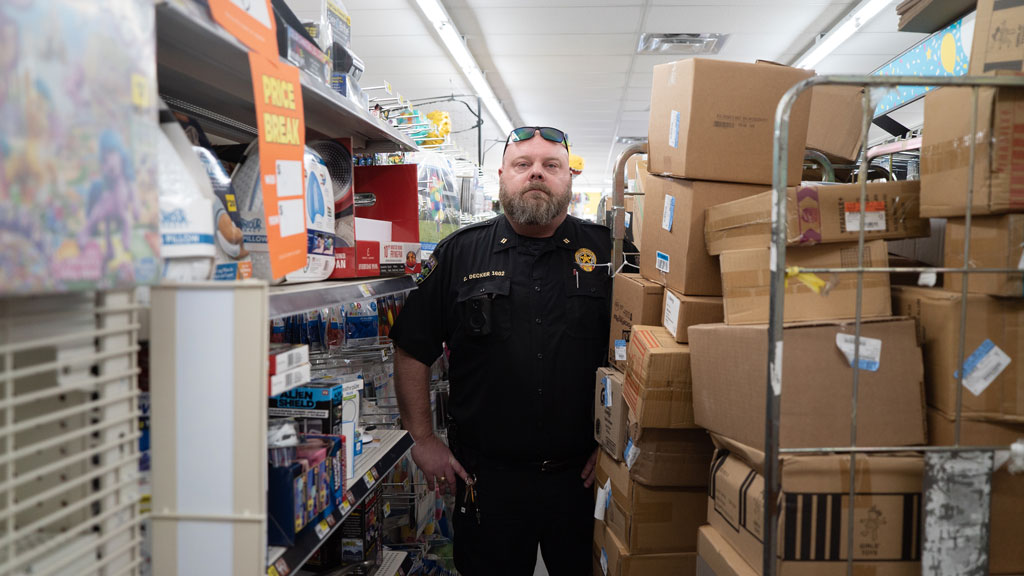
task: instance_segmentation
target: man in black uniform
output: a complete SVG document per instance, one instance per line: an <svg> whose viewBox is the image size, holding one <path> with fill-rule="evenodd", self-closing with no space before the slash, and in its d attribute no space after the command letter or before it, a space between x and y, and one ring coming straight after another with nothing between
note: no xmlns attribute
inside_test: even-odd
<svg viewBox="0 0 1024 576"><path fill-rule="evenodd" d="M390 334L396 345L396 386L402 420L416 442L411 454L430 482L455 491L455 563L462 576L533 575L538 544L549 572L554 576L590 575L593 528L595 444L592 433L592 411L596 369L604 363L610 316L610 229L567 215L571 186L567 140L563 132L552 128L526 127L514 130L507 141L499 176L503 216L457 231L438 244ZM429 367L443 351L442 342L449 348L451 450L433 435L428 394Z"/></svg>

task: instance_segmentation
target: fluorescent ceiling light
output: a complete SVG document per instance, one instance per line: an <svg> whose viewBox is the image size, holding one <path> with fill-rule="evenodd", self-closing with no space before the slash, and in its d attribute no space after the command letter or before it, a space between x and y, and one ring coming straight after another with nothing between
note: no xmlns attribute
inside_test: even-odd
<svg viewBox="0 0 1024 576"><path fill-rule="evenodd" d="M841 23L830 31L795 62L794 67L809 69L817 65L846 41L859 29L880 13L883 9L892 4L893 0L862 0Z"/></svg>
<svg viewBox="0 0 1024 576"><path fill-rule="evenodd" d="M718 54L729 34L713 33L677 33L671 34L645 33L641 35L637 50L638 54L706 55Z"/></svg>
<svg viewBox="0 0 1024 576"><path fill-rule="evenodd" d="M490 115L504 134L510 133L514 126L483 74L475 59L466 46L460 34L442 6L439 0L415 0L418 6L426 18L430 21L449 53L487 109Z"/></svg>

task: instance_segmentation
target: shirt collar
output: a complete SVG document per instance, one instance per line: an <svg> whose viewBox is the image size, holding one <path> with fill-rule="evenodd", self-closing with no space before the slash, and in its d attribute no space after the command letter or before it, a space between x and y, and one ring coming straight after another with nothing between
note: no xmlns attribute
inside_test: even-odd
<svg viewBox="0 0 1024 576"><path fill-rule="evenodd" d="M518 235L512 227L506 216L502 215L498 223L494 240L493 252L496 253L518 245ZM561 248L570 250L575 249L577 240L576 229L572 216L568 216L556 230L552 238L555 245Z"/></svg>

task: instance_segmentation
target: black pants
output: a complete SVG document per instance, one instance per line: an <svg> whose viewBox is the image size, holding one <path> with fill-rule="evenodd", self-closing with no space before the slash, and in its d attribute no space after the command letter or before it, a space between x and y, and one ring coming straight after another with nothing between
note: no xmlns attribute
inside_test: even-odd
<svg viewBox="0 0 1024 576"><path fill-rule="evenodd" d="M469 471L477 476L476 495L480 512L479 521L471 503L462 513L466 488L462 481L458 482L453 522L455 564L461 576L532 576L536 565L538 544L546 567L551 576L592 576L592 557L594 498L593 487L585 489L580 475L585 462L554 472L543 472L536 467L524 466L479 466Z"/></svg>

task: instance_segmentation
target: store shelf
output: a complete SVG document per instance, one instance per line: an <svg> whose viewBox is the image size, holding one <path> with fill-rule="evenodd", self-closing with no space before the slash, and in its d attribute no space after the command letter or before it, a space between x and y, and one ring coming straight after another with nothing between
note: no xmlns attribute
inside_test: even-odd
<svg viewBox="0 0 1024 576"><path fill-rule="evenodd" d="M278 318L336 305L346 302L388 295L413 289L417 286L411 276L360 279L347 281L326 281L308 284L288 285L271 287L269 297L269 314L271 318Z"/></svg>
<svg viewBox="0 0 1024 576"><path fill-rule="evenodd" d="M406 551L385 550L383 553L383 561L377 572L377 576L403 576L408 573L411 566L411 559Z"/></svg>
<svg viewBox="0 0 1024 576"><path fill-rule="evenodd" d="M268 575L287 576L300 568L345 519L353 508L357 507L390 470L399 462L412 447L413 441L408 432L399 430L376 431L380 439L371 445L365 446L362 454L356 457L354 475L348 487L350 496L349 504L313 521L296 536L296 542L291 548L272 547L268 549L267 571Z"/></svg>
<svg viewBox="0 0 1024 576"><path fill-rule="evenodd" d="M158 82L161 95L180 104L176 106L207 120L204 125L210 132L230 138L255 133L256 120L247 48L210 19L206 12L172 0L167 0L157 6L157 48ZM354 102L340 95L304 71L300 71L306 128L309 136L317 138L353 137L354 147L373 151L416 150L416 143L384 121L374 117Z"/></svg>

